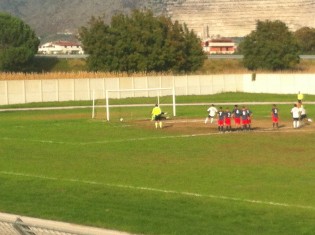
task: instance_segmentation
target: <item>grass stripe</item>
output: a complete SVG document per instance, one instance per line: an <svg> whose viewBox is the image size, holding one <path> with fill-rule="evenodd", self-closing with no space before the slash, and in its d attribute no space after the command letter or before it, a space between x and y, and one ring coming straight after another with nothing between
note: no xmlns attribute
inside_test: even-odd
<svg viewBox="0 0 315 235"><path fill-rule="evenodd" d="M311 206L291 204L278 202L266 201L240 198L223 196L224 195L216 195L210 194L206 195L197 193L189 192L181 192L172 190L168 190L146 187L139 187L130 185L114 184L104 183L93 181L82 180L76 179L62 179L54 177L50 177L44 176L13 172L1 171L0 170L0 174L7 175L23 177L27 177L47 180L60 181L73 182L91 185L96 185L115 188L120 188L141 191L148 191L166 194L175 194L185 196L194 197L209 198L230 201L242 202L244 203L259 204L272 206L292 208L315 210L315 207Z"/></svg>
<svg viewBox="0 0 315 235"><path fill-rule="evenodd" d="M205 136L222 135L238 134L253 133L259 134L260 133L298 133L296 132L310 133L314 132L313 130L299 129L294 129L290 127L284 127L280 129L282 130L276 130L272 128L268 128L259 130L243 131L235 131L227 133L214 132L210 133L187 134L183 135L156 136L152 137L126 138L128 139L122 138L124 139L114 140L95 141L89 142L69 142L49 140L41 140L25 138L0 137L1 140L6 141L14 141L33 142L47 144L73 145L83 145L102 144L121 143L128 142L145 141L149 140L166 139L184 138L199 137Z"/></svg>

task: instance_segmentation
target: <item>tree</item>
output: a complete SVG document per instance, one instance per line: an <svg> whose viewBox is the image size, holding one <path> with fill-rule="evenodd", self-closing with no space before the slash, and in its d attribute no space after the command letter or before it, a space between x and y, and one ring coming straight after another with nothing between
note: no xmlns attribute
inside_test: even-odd
<svg viewBox="0 0 315 235"><path fill-rule="evenodd" d="M38 49L39 41L34 32L30 27L21 20L10 15L5 13L0 13L0 70L5 71L24 71L32 60Z"/></svg>
<svg viewBox="0 0 315 235"><path fill-rule="evenodd" d="M283 22L279 21L268 21L257 21L256 30L252 31L249 35L247 35L241 43L239 48L244 57L243 60L244 66L251 70L263 69L272 70L281 70L285 69L294 68L298 64L300 60L299 56L300 48L293 34L289 31L287 26Z"/></svg>
<svg viewBox="0 0 315 235"><path fill-rule="evenodd" d="M88 27L81 27L79 31L80 38L84 49L89 55L87 62L90 70L97 71L124 72L130 73L139 72L163 72L167 71L180 72L184 72L193 71L199 68L203 63L205 56L202 50L201 42L193 32L188 30L186 26L182 26L177 22L173 23L169 18L163 16L155 17L151 11L143 11L135 10L130 15L118 14L112 17L111 25L106 25L101 18L92 18L89 23Z"/></svg>
<svg viewBox="0 0 315 235"><path fill-rule="evenodd" d="M303 27L295 32L294 34L297 40L299 45L301 48L301 52L305 54L314 54L315 52L315 28Z"/></svg>

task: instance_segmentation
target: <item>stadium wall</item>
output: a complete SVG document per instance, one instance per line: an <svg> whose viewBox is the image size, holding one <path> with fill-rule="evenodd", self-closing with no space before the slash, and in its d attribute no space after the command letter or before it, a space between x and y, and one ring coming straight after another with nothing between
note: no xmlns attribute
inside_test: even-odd
<svg viewBox="0 0 315 235"><path fill-rule="evenodd" d="M118 78L114 77L110 78L72 79L32 80L8 80L0 81L0 105L37 102L64 101L92 100L93 96L97 99L105 98L105 90L134 89L161 88L168 88L175 87L176 95L201 95L214 94L224 92L238 92L261 93L290 94L295 94L299 91L305 94L315 94L315 74L258 74L254 76L251 74L230 74L226 75L195 75L173 76L139 77Z"/></svg>

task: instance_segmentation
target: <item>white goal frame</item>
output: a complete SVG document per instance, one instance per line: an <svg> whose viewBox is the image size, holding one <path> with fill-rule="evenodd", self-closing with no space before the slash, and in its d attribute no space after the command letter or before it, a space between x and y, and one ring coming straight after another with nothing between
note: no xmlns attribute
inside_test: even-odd
<svg viewBox="0 0 315 235"><path fill-rule="evenodd" d="M172 104L173 116L176 116L176 105L175 92L175 88L173 87L171 88L156 88L138 89L129 89L111 90L106 90L105 93L106 106L105 104L106 110L106 120L109 121L110 119L110 107L117 107L117 105L113 105L111 106L109 102L109 97L110 99L109 93L114 92L118 92L119 94L122 92L132 92L143 91L152 92L156 91L157 103L159 106L160 104L160 97L162 96L161 93L163 91L171 91L172 100ZM148 95L147 97L153 97ZM130 96L133 97L137 97L135 96Z"/></svg>

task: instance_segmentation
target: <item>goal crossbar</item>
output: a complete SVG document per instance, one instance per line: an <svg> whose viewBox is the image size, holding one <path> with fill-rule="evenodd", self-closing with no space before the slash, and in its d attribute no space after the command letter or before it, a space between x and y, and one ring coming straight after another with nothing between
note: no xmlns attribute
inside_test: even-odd
<svg viewBox="0 0 315 235"><path fill-rule="evenodd" d="M108 122L110 119L110 114L109 109L111 106L109 103L109 93L112 92L118 92L119 94L123 93L121 92L135 92L144 91L151 92L156 91L157 93L157 99L158 99L157 103L159 106L160 102L160 92L163 91L167 91L167 90L172 92L171 97L172 95L172 102L173 112L173 116L176 116L176 106L175 95L175 91L174 87L170 87L172 88L156 88L138 89L126 89L110 90L106 90L105 94L106 106L106 118ZM142 106L140 105L133 105L136 106ZM133 96L131 97L135 97L137 96ZM120 95L119 96L118 98L120 98Z"/></svg>

